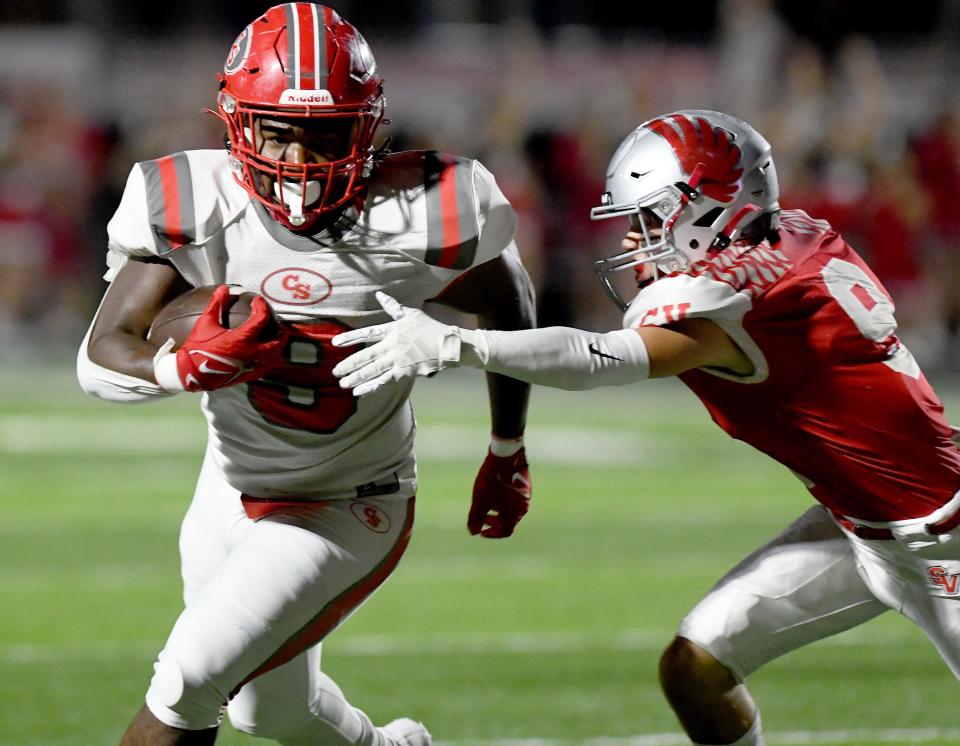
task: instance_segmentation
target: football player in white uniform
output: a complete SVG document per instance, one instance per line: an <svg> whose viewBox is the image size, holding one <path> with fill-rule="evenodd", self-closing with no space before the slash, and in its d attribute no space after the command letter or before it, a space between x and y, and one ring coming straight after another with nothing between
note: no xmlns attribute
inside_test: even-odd
<svg viewBox="0 0 960 746"><path fill-rule="evenodd" d="M185 607L159 655L143 708L126 731L123 744L213 744L224 708L235 728L287 744L423 745L431 741L425 727L406 717L377 729L319 669L320 642L387 578L404 552L411 531L416 483L411 382L401 382L359 402L339 387L330 370L346 353L331 346L332 335L387 319L374 296L382 289L414 308L431 299L477 316L480 323L506 329L533 326L533 292L513 242L515 214L488 171L478 161L434 152L375 152L372 140L385 112L381 81L369 47L358 31L327 6L300 2L274 6L244 29L233 44L219 80L218 112L228 128L227 151L185 151L133 166L118 211L109 223L109 286L77 359L82 388L106 400L135 402L200 390L209 433L208 450L180 538ZM489 377L493 441L476 481L468 521L469 532L493 538L509 536L528 507L531 486L522 441L529 385L494 374ZM165 304L192 286L220 286L180 349L146 340L152 321ZM260 294L247 321L232 330L222 325L228 287ZM266 303L285 323L273 324Z"/></svg>
<svg viewBox="0 0 960 746"><path fill-rule="evenodd" d="M624 311L623 329L603 334L559 327L511 332L466 330L441 324L382 295L381 301L397 321L338 335L335 346L374 341L333 370L356 393L376 391L384 383L462 363L550 386L583 389L676 375L700 398L719 427L791 468L819 503L729 572L682 621L677 635L661 657L660 680L670 703L694 743L754 746L764 743L759 713L743 682L748 675L775 657L861 623L891 608L905 615L928 636L952 671L960 677L960 455L938 399L907 349L897 340L892 300L865 263L829 225L800 211L779 211L777 178L768 142L746 123L716 111L684 111L655 118L634 129L614 154L607 175L607 192L593 217L627 216L631 224L619 254L597 263L607 289ZM635 270L640 290L628 305L611 277L621 270ZM697 516L681 516L694 528Z"/></svg>

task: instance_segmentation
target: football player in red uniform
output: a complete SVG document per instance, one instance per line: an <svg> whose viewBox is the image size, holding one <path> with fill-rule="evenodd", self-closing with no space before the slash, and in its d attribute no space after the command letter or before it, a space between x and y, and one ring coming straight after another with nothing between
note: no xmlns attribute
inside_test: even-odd
<svg viewBox="0 0 960 746"><path fill-rule="evenodd" d="M343 385L362 395L387 382L460 363L539 384L572 389L625 384L651 377L678 376L702 401L717 425L793 470L819 503L729 572L684 619L661 659L660 675L665 694L693 742L701 744L762 744L760 715L743 682L750 673L777 656L859 624L892 607L922 628L955 674L960 673L960 456L939 400L907 349L898 341L891 298L854 250L826 222L779 208L777 177L768 142L747 124L723 113L693 110L656 117L633 130L611 158L602 205L593 209L593 218L626 217L631 223L619 253L596 264L606 288L624 311L623 329L603 334L558 327L510 332L465 330L441 324L382 295L381 301L396 321L339 335L336 346L375 341L333 369ZM637 273L639 290L628 304L612 278L623 269Z"/></svg>
<svg viewBox="0 0 960 746"><path fill-rule="evenodd" d="M180 540L185 606L158 658L144 705L123 738L125 745L213 744L224 708L235 728L290 745L426 746L431 738L422 724L403 717L379 729L320 671L320 641L387 579L407 546L412 526L416 475L410 382L394 385L361 402L338 386L330 368L346 354L330 345L332 335L388 319L374 297L383 288L415 308L430 299L478 316L480 323L510 330L533 326L533 292L513 241L515 214L490 173L478 161L435 152L388 153L374 148L374 135L385 113L381 81L370 48L358 31L327 6L300 2L275 6L247 26L234 42L219 79L218 112L227 127L228 149L187 151L134 165L109 231L109 287L78 356L79 380L86 391L112 401L140 401L200 390L211 437L193 501L183 523ZM493 441L476 481L467 523L471 533L495 538L509 536L527 509L531 489L522 441L529 385L493 373L489 379ZM148 331L159 310L191 286L219 286L192 332L175 351L172 340L147 341ZM224 325L227 288L257 293L249 318L234 329Z"/></svg>

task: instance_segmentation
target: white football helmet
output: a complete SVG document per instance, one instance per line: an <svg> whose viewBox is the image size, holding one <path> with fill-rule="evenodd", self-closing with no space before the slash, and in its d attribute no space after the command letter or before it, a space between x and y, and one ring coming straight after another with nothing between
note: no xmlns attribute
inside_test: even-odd
<svg viewBox="0 0 960 746"><path fill-rule="evenodd" d="M643 236L641 247L597 261L594 266L609 295L624 310L628 305L613 286L611 273L652 263L655 274L687 270L691 264L743 237L744 229L769 214L767 230L776 229L779 189L769 143L748 124L725 113L703 110L686 110L653 118L633 130L615 151L608 167L602 205L591 210L592 220L629 216L633 225Z"/></svg>

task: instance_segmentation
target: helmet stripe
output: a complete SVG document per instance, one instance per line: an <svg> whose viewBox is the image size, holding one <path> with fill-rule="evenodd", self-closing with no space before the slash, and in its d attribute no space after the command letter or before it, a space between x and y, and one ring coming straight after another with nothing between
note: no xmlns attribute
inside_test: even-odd
<svg viewBox="0 0 960 746"><path fill-rule="evenodd" d="M693 121L687 116L680 115L673 117L673 120L679 128L680 132L682 133L684 145L687 151L694 151L694 149L702 149L702 147L698 142L698 134L697 129Z"/></svg>
<svg viewBox="0 0 960 746"><path fill-rule="evenodd" d="M321 58L321 40L325 43L325 28L322 24L318 16L318 6L312 2L309 8L311 8L313 27L313 69L314 89L318 90L327 86L320 84L321 77L325 77L326 70L325 59L325 55Z"/></svg>
<svg viewBox="0 0 960 746"><path fill-rule="evenodd" d="M718 146L717 141L717 133L708 121L702 117L698 117L693 120L702 139L702 144L705 151L712 152L716 150Z"/></svg>
<svg viewBox="0 0 960 746"><path fill-rule="evenodd" d="M669 124L665 118L659 118L648 123L647 127L654 132L664 138L675 152L679 151L683 148L683 143L677 131Z"/></svg>
<svg viewBox="0 0 960 746"><path fill-rule="evenodd" d="M316 89L327 89L329 74L327 39L327 28L332 25L331 11L328 7L313 5L315 14L322 9L323 18L316 18L316 50L315 54L316 64Z"/></svg>
<svg viewBox="0 0 960 746"><path fill-rule="evenodd" d="M297 33L298 69L297 85L298 89L307 89L316 88L317 50L317 6L312 3L297 3L295 6L298 25Z"/></svg>
<svg viewBox="0 0 960 746"><path fill-rule="evenodd" d="M298 90L314 89L319 90L327 88L329 73L327 63L327 19L328 9L313 3L288 3L284 8L287 30L287 87Z"/></svg>
<svg viewBox="0 0 960 746"><path fill-rule="evenodd" d="M284 8L286 16L287 56L287 88L300 89L300 81L299 48L300 44L299 33L299 22L295 3L289 3Z"/></svg>
<svg viewBox="0 0 960 746"><path fill-rule="evenodd" d="M723 127L713 125L704 117L691 118L683 112L658 118L647 123L647 128L664 138L672 149L682 170L687 174L695 173L698 164L703 166L702 176L699 187L706 196L721 202L728 203L732 201L738 189L738 183L743 173L742 162L742 152Z"/></svg>

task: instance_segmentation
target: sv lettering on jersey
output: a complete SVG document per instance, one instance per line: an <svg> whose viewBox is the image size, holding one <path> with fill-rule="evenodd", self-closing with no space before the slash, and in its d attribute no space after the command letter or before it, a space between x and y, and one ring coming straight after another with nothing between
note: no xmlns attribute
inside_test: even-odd
<svg viewBox="0 0 960 746"><path fill-rule="evenodd" d="M673 304L666 304L662 306L656 306L647 310L641 318L639 324L640 326L649 325L657 325L676 322L685 318L690 308L691 304L687 302Z"/></svg>
<svg viewBox="0 0 960 746"><path fill-rule="evenodd" d="M941 566L935 566L928 569L928 575L932 584L938 587L942 587L947 595L957 595L960 590L960 574L952 574L948 573L947 569Z"/></svg>

